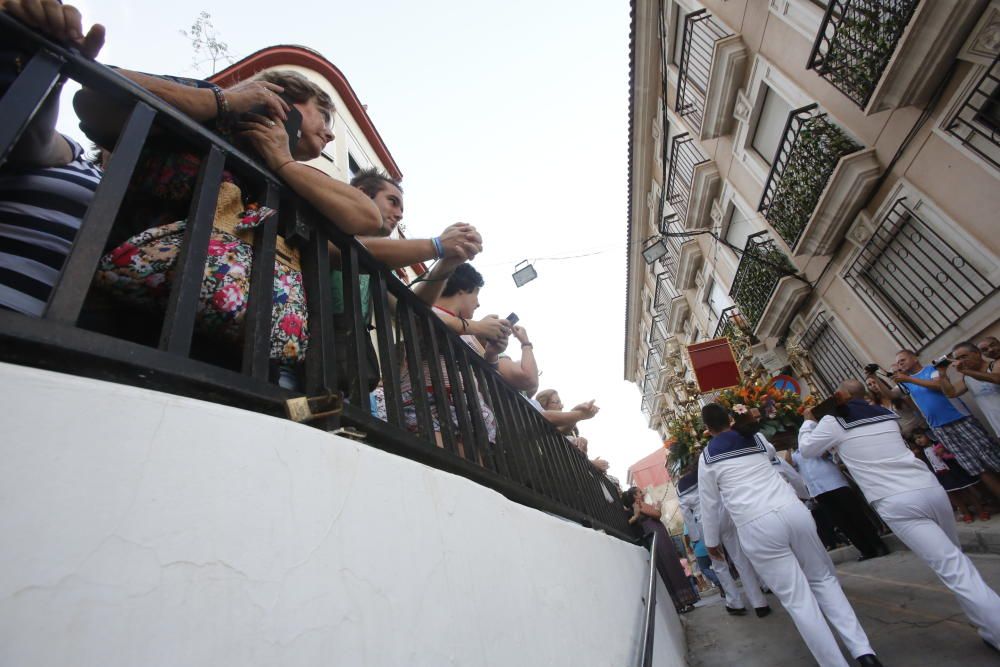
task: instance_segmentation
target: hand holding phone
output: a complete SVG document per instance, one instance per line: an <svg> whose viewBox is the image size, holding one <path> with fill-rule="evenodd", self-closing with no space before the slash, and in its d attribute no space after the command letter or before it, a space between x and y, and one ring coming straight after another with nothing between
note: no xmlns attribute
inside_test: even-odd
<svg viewBox="0 0 1000 667"><path fill-rule="evenodd" d="M505 318L509 323L513 327L519 321L519 317L513 312Z"/></svg>

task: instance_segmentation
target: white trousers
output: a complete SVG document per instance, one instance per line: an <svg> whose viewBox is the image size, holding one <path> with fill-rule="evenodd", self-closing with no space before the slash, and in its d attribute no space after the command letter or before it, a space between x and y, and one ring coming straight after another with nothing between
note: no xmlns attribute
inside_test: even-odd
<svg viewBox="0 0 1000 667"><path fill-rule="evenodd" d="M959 604L967 616L978 629L981 636L995 646L1000 647L1000 596L986 584L972 562L961 550L953 511L946 493L941 486L911 491L890 496L875 502L873 506L886 523L907 547L927 564L956 596Z"/></svg>
<svg viewBox="0 0 1000 667"><path fill-rule="evenodd" d="M736 567L743 585L743 592L739 589L731 575L728 564L725 560L717 561L712 559L712 568L718 576L726 598L727 605L733 608L742 609L746 608L745 595L754 609L769 606L761 589L760 582L755 571L740 544L735 525L726 512L726 517L720 524L720 536L722 543Z"/></svg>
<svg viewBox="0 0 1000 667"><path fill-rule="evenodd" d="M785 607L820 667L849 667L823 615L837 631L853 657L874 653L866 635L839 584L832 561L819 540L815 524L808 510L800 502L782 507L738 527L739 540L760 576Z"/></svg>

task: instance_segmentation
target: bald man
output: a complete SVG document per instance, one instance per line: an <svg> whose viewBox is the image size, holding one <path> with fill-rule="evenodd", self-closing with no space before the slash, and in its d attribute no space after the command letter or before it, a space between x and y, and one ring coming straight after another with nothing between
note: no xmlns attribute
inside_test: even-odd
<svg viewBox="0 0 1000 667"><path fill-rule="evenodd" d="M977 345L982 355L992 360L1000 359L1000 339L994 336L988 336L979 341Z"/></svg>
<svg viewBox="0 0 1000 667"><path fill-rule="evenodd" d="M912 455L900 433L898 415L887 409L865 402L865 386L857 380L847 380L837 389L838 415L826 415L817 423L810 410L799 432L799 445L802 456L813 459L834 448L870 503L904 544L927 564L956 596L960 605L990 648L1000 651L1000 596L988 587L971 561L961 550L953 511L946 492L926 466Z"/></svg>

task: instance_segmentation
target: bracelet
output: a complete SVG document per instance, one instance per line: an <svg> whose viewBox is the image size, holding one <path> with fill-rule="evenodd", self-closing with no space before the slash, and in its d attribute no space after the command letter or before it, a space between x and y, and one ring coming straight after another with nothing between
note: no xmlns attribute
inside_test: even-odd
<svg viewBox="0 0 1000 667"><path fill-rule="evenodd" d="M526 342L528 343L522 343L521 348L523 349L527 347L532 347L533 349L533 344L530 342Z"/></svg>
<svg viewBox="0 0 1000 667"><path fill-rule="evenodd" d="M445 253L440 237L435 237L431 239L431 240L435 249L437 259L442 259L445 255Z"/></svg>
<svg viewBox="0 0 1000 667"><path fill-rule="evenodd" d="M228 117L230 113L230 105L222 89L218 86L213 84L211 88L215 97L217 108L217 118L221 121Z"/></svg>

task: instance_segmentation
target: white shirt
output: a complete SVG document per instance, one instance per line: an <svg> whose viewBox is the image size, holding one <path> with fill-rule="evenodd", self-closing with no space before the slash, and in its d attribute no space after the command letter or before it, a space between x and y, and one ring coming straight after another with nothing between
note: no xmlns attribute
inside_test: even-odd
<svg viewBox="0 0 1000 667"><path fill-rule="evenodd" d="M964 382L969 392L988 421L995 435L1000 436L1000 385L970 377L965 375ZM987 370L992 370L992 362Z"/></svg>
<svg viewBox="0 0 1000 667"><path fill-rule="evenodd" d="M808 500L811 496L806 483L801 474L793 467L784 460L775 454L771 461L773 466L775 466L779 474L790 486L800 500Z"/></svg>
<svg viewBox="0 0 1000 667"><path fill-rule="evenodd" d="M756 437L769 451L720 460L708 464L704 457L700 462L698 478L701 507L702 531L706 546L718 546L720 542L721 511L727 510L736 526L741 526L772 511L791 504L798 504L799 500L789 484L779 475L778 468L770 463L775 448L762 436L758 433Z"/></svg>
<svg viewBox="0 0 1000 667"><path fill-rule="evenodd" d="M793 460L798 467L812 496L815 497L823 493L849 486L848 481L836 464L826 458L806 458L797 450L792 454Z"/></svg>
<svg viewBox="0 0 1000 667"><path fill-rule="evenodd" d="M815 458L833 448L837 448L837 453L849 470L868 501L873 503L883 498L905 492L939 486L937 479L924 463L915 458L906 445L900 432L898 420L883 421L847 429L843 428L835 417L827 415L818 423L807 419L800 428L798 441L802 457Z"/></svg>

